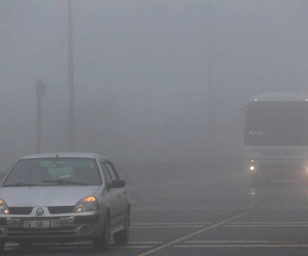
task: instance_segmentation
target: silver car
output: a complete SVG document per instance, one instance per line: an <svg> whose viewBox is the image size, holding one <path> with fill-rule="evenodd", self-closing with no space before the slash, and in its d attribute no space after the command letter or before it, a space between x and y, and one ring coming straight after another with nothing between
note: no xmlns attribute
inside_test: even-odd
<svg viewBox="0 0 308 256"><path fill-rule="evenodd" d="M10 241L18 242L21 247L27 248L34 242L81 240L92 240L94 247L98 250L108 249L112 235L116 244L125 244L129 241L130 221L130 205L125 183L119 176L113 164L102 156L96 154L82 153L54 153L52 154L40 154L23 157L8 171L0 185L0 250L4 250L5 242Z"/></svg>

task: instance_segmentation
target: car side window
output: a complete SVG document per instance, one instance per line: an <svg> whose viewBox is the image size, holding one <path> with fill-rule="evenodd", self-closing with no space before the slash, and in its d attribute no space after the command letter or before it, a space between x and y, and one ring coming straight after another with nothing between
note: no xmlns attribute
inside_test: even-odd
<svg viewBox="0 0 308 256"><path fill-rule="evenodd" d="M112 180L118 180L119 178L119 176L116 171L112 163L108 162L105 163L110 174L112 178Z"/></svg>
<svg viewBox="0 0 308 256"><path fill-rule="evenodd" d="M103 161L100 161L100 163L105 179L107 184L111 184L112 180L111 176L108 170Z"/></svg>

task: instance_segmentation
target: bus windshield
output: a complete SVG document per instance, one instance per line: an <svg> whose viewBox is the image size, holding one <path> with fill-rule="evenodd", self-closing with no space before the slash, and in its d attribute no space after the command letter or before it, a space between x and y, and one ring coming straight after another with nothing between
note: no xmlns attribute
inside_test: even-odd
<svg viewBox="0 0 308 256"><path fill-rule="evenodd" d="M308 146L308 102L263 102L250 102L247 107L245 129L245 144L249 146Z"/></svg>

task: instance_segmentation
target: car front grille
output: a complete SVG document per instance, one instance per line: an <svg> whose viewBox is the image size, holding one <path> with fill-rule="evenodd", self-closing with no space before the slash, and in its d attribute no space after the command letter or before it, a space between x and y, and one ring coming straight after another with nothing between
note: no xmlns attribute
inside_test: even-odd
<svg viewBox="0 0 308 256"><path fill-rule="evenodd" d="M48 207L49 213L52 214L58 214L67 213L71 213L73 212L73 208L75 207L71 206L51 206L53 207Z"/></svg>
<svg viewBox="0 0 308 256"><path fill-rule="evenodd" d="M10 214L26 215L29 215L32 211L33 207L9 207L9 210Z"/></svg>

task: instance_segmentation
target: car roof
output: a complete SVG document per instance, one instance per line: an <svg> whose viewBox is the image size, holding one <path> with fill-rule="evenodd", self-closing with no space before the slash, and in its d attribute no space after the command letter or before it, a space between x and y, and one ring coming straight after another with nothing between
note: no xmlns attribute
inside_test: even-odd
<svg viewBox="0 0 308 256"><path fill-rule="evenodd" d="M24 156L20 159L28 159L47 158L87 158L92 159L103 158L104 160L108 160L106 158L98 154L94 153L90 153L74 152L59 152L57 153L46 153L36 154Z"/></svg>
<svg viewBox="0 0 308 256"><path fill-rule="evenodd" d="M288 101L292 102L301 101L308 101L308 92L281 92L277 93L273 92L268 92L270 93L264 93L253 97L249 99L250 103L252 101Z"/></svg>

